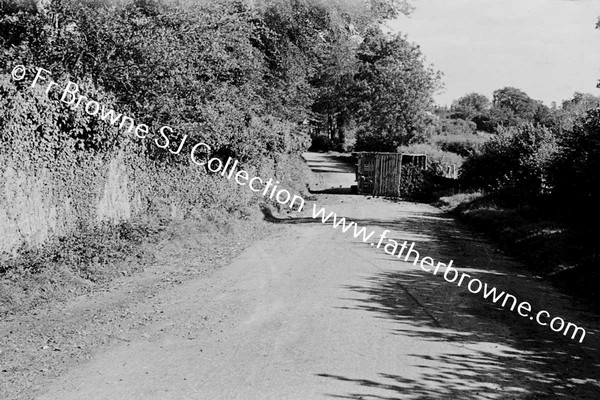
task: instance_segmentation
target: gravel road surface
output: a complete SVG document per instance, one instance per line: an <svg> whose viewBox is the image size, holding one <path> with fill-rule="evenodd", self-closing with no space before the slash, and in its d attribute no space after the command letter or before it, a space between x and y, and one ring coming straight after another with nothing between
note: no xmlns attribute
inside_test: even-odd
<svg viewBox="0 0 600 400"><path fill-rule="evenodd" d="M169 288L150 300L159 317L133 334L95 353L92 357L40 389L39 400L192 399L542 399L600 399L600 359L598 351L598 318L582 305L561 294L438 209L428 205L351 195L348 188L353 182L352 168L333 155L308 153L304 156L313 171L311 186L315 197L302 213L277 217L281 228L276 236L255 243L229 264L209 274ZM391 239L415 241L421 253L442 261L453 259L456 267L529 303L588 329L583 345L564 337L441 279L310 218L313 202L378 232L389 229Z"/></svg>

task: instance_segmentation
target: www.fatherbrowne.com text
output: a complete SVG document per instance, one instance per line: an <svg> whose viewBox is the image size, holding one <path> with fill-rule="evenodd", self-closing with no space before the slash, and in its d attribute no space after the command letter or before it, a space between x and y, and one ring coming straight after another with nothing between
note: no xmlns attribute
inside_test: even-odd
<svg viewBox="0 0 600 400"><path fill-rule="evenodd" d="M344 217L340 218L333 212L327 213L324 207L317 211L317 206L313 204L312 218L321 220L323 224L331 223L334 229L340 228L343 233L350 231L355 238L360 238L363 243L367 243L378 249L383 247L384 252L406 262L412 261L415 266L419 265L423 271L442 276L447 282L452 283L456 282L457 286L467 287L470 292L475 294L482 293L484 299L490 299L495 304L502 300L501 306L505 308L510 301L510 311L516 310L521 317L527 317L531 320L535 320L539 325L548 326L555 332L562 332L565 336L571 333L571 339L575 339L580 334L579 340L580 344L584 340L586 333L584 329L570 322L566 322L560 317L550 318L550 313L544 310L532 314L532 305L525 301L519 303L516 297L502 291L498 291L496 287L488 287L488 285L466 273L460 271L452 266L453 259L447 263L435 262L433 258L426 256L421 258L419 253L415 248L415 243L406 241L400 243L386 236L392 231L384 230L378 237L377 243L369 240L377 233L373 231L368 233L364 227L360 229L355 222L347 221Z"/></svg>
<svg viewBox="0 0 600 400"><path fill-rule="evenodd" d="M579 336L579 343L583 342L586 333L584 329L559 317L550 318L551 314L544 310L533 313L531 303L524 301L519 303L516 297L492 287L452 266L453 260L446 263L436 262L429 256L421 257L413 242L405 241L401 244L386 236L392 231L384 230L377 238L377 242L371 241L375 231L368 232L365 227L360 228L356 223L339 217L333 212L327 213L324 207L317 211L317 206L313 205L312 218L316 220L320 219L323 224L331 223L334 229L340 228L343 233L350 231L354 237L378 249L383 247L383 251L392 256L420 267L423 271L442 276L448 282L464 287L473 294L482 293L483 299L489 299L495 304L502 300L501 306L505 309L508 303L512 312L516 309L520 316L534 320L540 325L549 327L555 332L561 332L566 336L571 332L571 339L575 340ZM207 159L212 150L208 144L202 142L194 144L190 152L190 160L196 165L206 167L211 173L219 173L230 181L233 176L236 183L273 200L292 209L296 206L298 211L302 211L306 202L301 196L293 195L287 190L278 188L279 181L264 180L259 177L251 177L247 171L238 168L239 162L230 158L224 163L217 157ZM143 140L149 136L149 127L142 123L137 124L132 117L119 113L79 93L79 86L69 80L62 90L59 100L74 109L81 108L88 114L97 117L108 124L130 133ZM178 146L172 147L168 134L173 134L173 129L168 126L163 126L158 131L161 137L154 140L155 145L176 155L180 154L189 136L185 135ZM38 68L31 84L32 88L44 86L46 95L60 87L60 84L50 79L51 72L42 68ZM20 81L25 78L27 69L21 65L16 65L12 71L13 80ZM198 159L203 152L205 157Z"/></svg>

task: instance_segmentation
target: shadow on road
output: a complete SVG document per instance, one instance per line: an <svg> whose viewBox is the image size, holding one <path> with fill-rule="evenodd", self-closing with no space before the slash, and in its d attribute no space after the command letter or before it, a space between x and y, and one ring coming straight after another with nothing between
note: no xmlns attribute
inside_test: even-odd
<svg viewBox="0 0 600 400"><path fill-rule="evenodd" d="M329 173L344 174L348 174L348 172L346 171L336 170L338 169L324 167L324 168L311 167L311 171L315 173Z"/></svg>
<svg viewBox="0 0 600 400"><path fill-rule="evenodd" d="M355 168L353 159L346 155L341 155L322 153L304 153L303 157L312 172L313 176L312 182L308 185L310 193L331 194L352 194L351 187L355 185Z"/></svg>
<svg viewBox="0 0 600 400"><path fill-rule="evenodd" d="M316 375L324 378L357 383L356 393L328 394L331 398L356 399L479 399L483 398L502 399L600 399L600 355L597 347L592 347L599 334L598 324L584 326L587 331L586 339L582 344L518 315L516 311L511 311L471 293L415 267L407 270L381 273L366 279L363 285L349 286L344 289L362 294L363 301L354 297L346 299L351 303L345 309L368 311L376 318L390 319L399 322L394 334L417 337L432 342L454 342L458 346L466 346L474 355L468 357L463 354L444 352L439 355L408 354L398 361L417 368L422 378L417 380L407 378L390 371L380 371L378 380L339 375L334 371L325 371ZM421 256L426 255L443 262L453 259L456 266L485 282L532 304L534 310L546 309L552 314L552 304L544 299L544 284L531 279L525 289L508 286L511 278L520 274L517 263L494 250L484 241L462 229L458 222L439 213L416 212L404 211L401 219L392 220L370 219L350 219L359 225L380 232L386 229L402 232L402 237L391 237L399 242L406 240L415 241ZM266 219L272 222L293 224L310 223L321 224L320 219L306 218L281 219L264 210ZM389 390L389 396L382 397L360 392L359 387ZM373 250L373 256L391 257L379 250ZM578 323L571 315L559 315L567 321ZM469 301L456 301L463 296L469 296Z"/></svg>
<svg viewBox="0 0 600 400"><path fill-rule="evenodd" d="M417 337L432 342L453 342L474 352L473 356L449 352L436 355L410 354L398 362L416 367L422 379L414 380L386 371L380 371L378 380L338 375L334 372L320 373L320 377L355 383L359 387L389 390L389 396L375 396L365 393L329 394L332 398L355 399L479 399L483 398L504 399L600 399L600 355L597 348L590 347L599 334L597 326L586 326L588 342L579 343L495 304L415 267L406 271L384 272L365 279L364 285L345 287L350 291L361 293L363 300L347 299L353 303L344 308L371 312L375 318L391 319L399 323L393 334ZM472 275L531 303L534 311L542 309L536 300L543 291L541 283L529 285L526 294L505 285L506 274L494 270L495 265L516 265L513 261L497 253L490 254L488 245L458 228L456 221L439 214L407 213L407 217L393 221L371 220L353 220L361 226L369 226L379 232L388 229L404 232L414 240L420 253L444 261L453 259L456 266L477 269ZM443 301L452 298L470 296L469 301ZM413 304L407 303L404 293L408 293ZM573 316L561 315L567 322ZM552 306L546 304L545 308L552 312ZM394 238L401 242L409 238Z"/></svg>
<svg viewBox="0 0 600 400"><path fill-rule="evenodd" d="M339 188L332 188L321 190L314 190L308 189L309 193L312 194L324 194L341 195L345 195L358 194L353 191L351 187L341 187Z"/></svg>
<svg viewBox="0 0 600 400"><path fill-rule="evenodd" d="M600 366L598 317L586 316L586 324L579 323L573 315L555 315L582 326L588 331L582 344L544 327L494 303L418 268L403 268L393 271L385 271L365 279L363 284L344 287L354 295L346 297L347 310L367 311L374 317L395 321L393 334L416 337L429 342L436 351L420 348L399 356L399 364L411 367L413 374L405 376L397 372L407 370L400 366L394 371L377 371L377 376L345 376L337 371L320 371L316 376L357 385L351 393L328 393L329 398L373 400L380 399L570 399L600 399ZM547 291L547 285L533 279L521 282L519 276L526 275L515 261L504 256L445 214L403 210L393 219L349 219L359 225L380 233L387 228L397 233L396 242L414 241L421 256L427 255L438 261L454 260L454 266L485 282L532 304L533 311L545 309L551 313L562 303L556 291ZM335 188L342 183L342 174L333 172L351 172L352 168L342 160L331 156L306 153L305 159L311 168L330 188L312 193L347 194ZM302 224L306 223L321 224L320 218L278 218L268 211L264 219L274 223ZM392 257L379 250L373 249L373 257ZM373 396L373 389L382 394ZM584 304L581 310L590 310Z"/></svg>
<svg viewBox="0 0 600 400"><path fill-rule="evenodd" d="M582 352L580 344L561 339L558 334L537 326L509 311L496 309L491 303L480 303L475 306L454 309L451 313L472 319L466 328L455 325L449 330L445 322L437 323L414 304L407 304L400 295L406 286L426 299L433 292L445 290L448 283L415 273L398 273L382 273L369 279L364 286L353 286L346 289L366 294L368 298L348 307L372 312L375 318L388 318L399 322L399 327L392 333L405 336L413 336L433 342L455 342L460 346L468 346L476 355L468 355L448 352L435 356L419 354L409 354L399 362L418 368L422 378L418 380L409 379L393 373L379 373L381 380L363 379L359 377L340 376L333 373L322 373L317 376L344 381L351 381L360 386L381 388L391 392L389 397L376 397L359 392L342 395L329 395L334 398L361 399L379 398L446 399L515 398L520 394L527 393L525 399L598 399L600 394L596 381L600 372L597 354L590 356ZM519 327L523 329L511 329L510 339L488 329L490 320L504 322L504 326ZM479 348L488 343L498 344L493 352ZM495 396L488 394L499 389Z"/></svg>

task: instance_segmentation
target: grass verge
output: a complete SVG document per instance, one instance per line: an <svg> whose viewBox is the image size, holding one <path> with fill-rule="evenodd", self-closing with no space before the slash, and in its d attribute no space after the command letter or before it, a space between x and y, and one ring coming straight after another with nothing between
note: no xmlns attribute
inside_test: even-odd
<svg viewBox="0 0 600 400"><path fill-rule="evenodd" d="M140 265L151 262L153 256L141 243L156 241L166 226L166 222L154 221L134 221L123 223L117 226L103 226L81 230L77 234L55 239L36 249L23 249L15 257L5 256L0 260L0 317L26 311L41 304L55 300L61 300L93 290L97 286L104 284L119 276L131 275L141 268Z"/></svg>
<svg viewBox="0 0 600 400"><path fill-rule="evenodd" d="M588 260L581 245L568 226L542 207L534 207L527 205L509 207L496 197L477 193L463 193L452 196L442 197L436 205L453 214L476 230L484 234L500 245L503 250L521 261L538 276L548 279L561 289L585 301L600 305L600 294L598 290L598 282L600 282L600 273Z"/></svg>

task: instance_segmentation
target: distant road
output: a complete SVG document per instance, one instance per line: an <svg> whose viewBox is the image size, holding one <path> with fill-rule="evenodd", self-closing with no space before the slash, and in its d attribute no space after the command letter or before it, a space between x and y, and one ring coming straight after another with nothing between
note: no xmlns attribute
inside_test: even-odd
<svg viewBox="0 0 600 400"><path fill-rule="evenodd" d="M355 178L355 167L349 162L350 158L346 155L319 153L312 153L308 152L301 155L313 172L312 178L309 183L311 191L319 192L326 191L341 191L349 194L351 186L356 185Z"/></svg>
<svg viewBox="0 0 600 400"><path fill-rule="evenodd" d="M41 390L39 400L141 399L146 400L317 399L600 399L600 359L597 344L598 320L523 270L519 264L509 259L432 206L345 194L329 194L326 190L353 185L353 168L331 155L309 153L304 156L314 173L311 190L326 193L315 195L317 204L379 232L389 228L391 238L415 241L422 252L438 260L454 259L455 266L569 320L588 327L589 342L575 343L461 289L320 223L310 221L311 204L307 204L306 213L289 218L280 236L255 243L230 264L204 278L191 281L163 293L159 300L148 300L161 317L137 335L99 353Z"/></svg>

